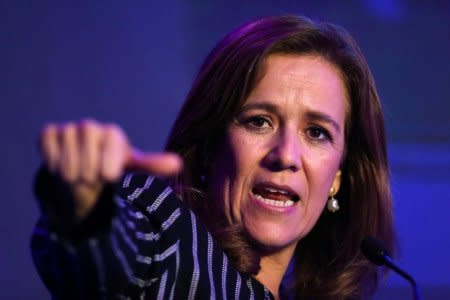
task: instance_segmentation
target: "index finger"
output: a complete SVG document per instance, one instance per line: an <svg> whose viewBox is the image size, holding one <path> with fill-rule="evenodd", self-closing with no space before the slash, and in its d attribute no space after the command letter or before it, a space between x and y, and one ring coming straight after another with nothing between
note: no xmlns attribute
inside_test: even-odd
<svg viewBox="0 0 450 300"><path fill-rule="evenodd" d="M143 171L159 177L168 177L173 176L179 173L182 169L183 165L182 160L180 156L174 153L165 152L159 153L146 153L140 152L136 150L132 150L130 154L126 163L126 169L136 171Z"/></svg>

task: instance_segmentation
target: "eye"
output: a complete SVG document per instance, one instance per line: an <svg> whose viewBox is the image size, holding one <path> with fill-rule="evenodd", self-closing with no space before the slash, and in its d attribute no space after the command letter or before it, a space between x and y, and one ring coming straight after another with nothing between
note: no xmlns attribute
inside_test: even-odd
<svg viewBox="0 0 450 300"><path fill-rule="evenodd" d="M272 126L271 120L266 117L260 116L252 116L248 118L244 120L244 122L246 126L252 129L257 129L259 130L269 128Z"/></svg>
<svg viewBox="0 0 450 300"><path fill-rule="evenodd" d="M310 139L317 141L332 141L332 138L329 132L325 129L319 126L312 126L307 129L307 134Z"/></svg>

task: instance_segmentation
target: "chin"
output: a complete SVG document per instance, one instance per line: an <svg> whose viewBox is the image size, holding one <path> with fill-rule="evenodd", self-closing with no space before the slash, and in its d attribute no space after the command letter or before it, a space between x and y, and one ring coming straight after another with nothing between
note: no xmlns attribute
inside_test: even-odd
<svg viewBox="0 0 450 300"><path fill-rule="evenodd" d="M297 243L300 239L299 235L288 231L286 228L278 228L269 224L259 224L261 225L253 224L256 226L246 226L245 228L251 239L256 243L258 247L265 252L270 251L268 252L280 251L288 248L295 247Z"/></svg>

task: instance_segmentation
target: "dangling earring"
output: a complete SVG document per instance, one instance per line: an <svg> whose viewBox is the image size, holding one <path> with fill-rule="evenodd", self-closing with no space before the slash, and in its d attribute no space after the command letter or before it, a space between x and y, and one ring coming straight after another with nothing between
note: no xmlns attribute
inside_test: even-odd
<svg viewBox="0 0 450 300"><path fill-rule="evenodd" d="M330 197L327 202L327 208L330 212L334 213L340 209L339 204L337 199L333 197L336 195L335 190L333 187L330 190Z"/></svg>

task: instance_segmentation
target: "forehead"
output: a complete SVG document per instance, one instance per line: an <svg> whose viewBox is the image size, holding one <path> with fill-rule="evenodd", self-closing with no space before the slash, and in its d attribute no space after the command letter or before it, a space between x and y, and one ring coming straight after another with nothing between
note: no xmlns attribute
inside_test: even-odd
<svg viewBox="0 0 450 300"><path fill-rule="evenodd" d="M348 90L342 71L338 67L321 56L313 54L272 54L267 57L263 63L256 83L247 100L257 97L277 97L281 94L286 94L286 90L299 92L298 98L314 98L310 100L330 100L336 100L344 105L346 115L348 115L350 110L350 102ZM307 92L314 93L313 97L306 95ZM305 93L305 96L300 94Z"/></svg>

